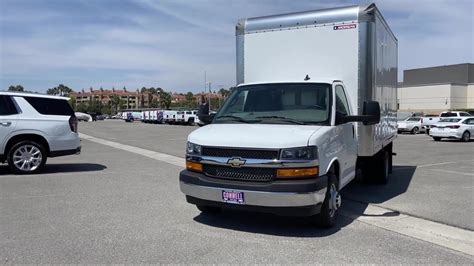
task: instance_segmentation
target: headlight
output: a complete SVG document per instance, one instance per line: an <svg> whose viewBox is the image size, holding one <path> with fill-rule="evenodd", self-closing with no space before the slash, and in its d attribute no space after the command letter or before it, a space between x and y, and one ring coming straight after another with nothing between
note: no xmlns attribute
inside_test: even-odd
<svg viewBox="0 0 474 266"><path fill-rule="evenodd" d="M282 149L281 154L281 159L284 160L314 160L318 158L317 146L308 146L306 147L300 147L296 148Z"/></svg>
<svg viewBox="0 0 474 266"><path fill-rule="evenodd" d="M192 155L201 155L201 146L190 142L187 142L187 154Z"/></svg>

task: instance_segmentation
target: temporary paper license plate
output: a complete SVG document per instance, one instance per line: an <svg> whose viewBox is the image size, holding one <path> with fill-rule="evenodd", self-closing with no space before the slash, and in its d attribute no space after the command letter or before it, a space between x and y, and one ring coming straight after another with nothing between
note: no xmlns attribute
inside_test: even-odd
<svg viewBox="0 0 474 266"><path fill-rule="evenodd" d="M229 191L223 190L222 193L222 200L227 203L238 204L245 204L244 193L244 192L233 191Z"/></svg>

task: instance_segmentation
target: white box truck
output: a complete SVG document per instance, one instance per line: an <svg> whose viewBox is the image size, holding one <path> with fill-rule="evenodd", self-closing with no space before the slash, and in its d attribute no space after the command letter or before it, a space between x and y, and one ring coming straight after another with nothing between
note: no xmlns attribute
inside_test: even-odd
<svg viewBox="0 0 474 266"><path fill-rule="evenodd" d="M397 40L376 6L372 4L367 6L354 6L239 20L236 27L237 61L237 80L238 84L217 114L207 114L205 107L201 110L199 120L209 124L196 130L189 135L186 154L186 169L180 173L180 188L189 203L194 204L203 212L215 212L225 208L231 208L300 216L310 216L322 226L333 226L342 201L339 191L359 174L387 184L392 163L392 147L397 131L396 115L397 83Z"/></svg>

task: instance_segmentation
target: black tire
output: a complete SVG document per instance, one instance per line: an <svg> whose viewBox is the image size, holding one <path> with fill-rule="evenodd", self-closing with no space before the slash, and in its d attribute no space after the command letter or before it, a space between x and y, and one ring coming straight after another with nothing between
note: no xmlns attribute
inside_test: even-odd
<svg viewBox="0 0 474 266"><path fill-rule="evenodd" d="M11 171L15 174L35 174L41 172L47 160L47 154L45 149L42 144L34 141L21 141L21 142L14 144L9 150L7 154L7 159L8 165ZM24 156L29 156L29 158L22 158L18 157L22 152L27 154ZM23 161L26 164L22 164Z"/></svg>
<svg viewBox="0 0 474 266"><path fill-rule="evenodd" d="M410 133L415 135L419 133L419 128L418 127L414 127L411 131L412 132Z"/></svg>
<svg viewBox="0 0 474 266"><path fill-rule="evenodd" d="M462 136L461 141L465 142L469 142L470 140L470 133L467 131L465 131Z"/></svg>
<svg viewBox="0 0 474 266"><path fill-rule="evenodd" d="M392 156L390 151L384 149L375 155L370 159L370 163L366 163L362 169L363 175L363 179L365 183L380 184L387 184L389 180L389 177L391 170Z"/></svg>
<svg viewBox="0 0 474 266"><path fill-rule="evenodd" d="M389 174L392 174L393 170L393 156L391 148L388 152L389 152Z"/></svg>
<svg viewBox="0 0 474 266"><path fill-rule="evenodd" d="M377 179L378 183L382 184L386 184L389 182L390 172L391 156L387 150L382 150L381 154L379 156L378 164Z"/></svg>
<svg viewBox="0 0 474 266"><path fill-rule="evenodd" d="M342 200L339 192L338 181L336 175L332 171L328 173L328 187L325 198L323 203L319 214L315 216L316 221L318 226L329 228L334 226L336 222L337 212L341 205Z"/></svg>
<svg viewBox="0 0 474 266"><path fill-rule="evenodd" d="M197 209L203 213L208 214L216 214L221 212L221 208L212 206L198 205L196 205Z"/></svg>
<svg viewBox="0 0 474 266"><path fill-rule="evenodd" d="M436 141L440 141L441 139L441 137L433 137L433 140Z"/></svg>

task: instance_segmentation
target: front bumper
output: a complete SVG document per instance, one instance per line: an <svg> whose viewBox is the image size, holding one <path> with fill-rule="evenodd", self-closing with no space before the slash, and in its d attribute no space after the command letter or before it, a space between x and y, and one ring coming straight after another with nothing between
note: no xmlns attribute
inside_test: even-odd
<svg viewBox="0 0 474 266"><path fill-rule="evenodd" d="M282 215L303 216L309 216L319 213L322 204L325 198L327 187L327 176L322 176L314 179L292 180L280 180L269 183L257 183L222 180L208 177L203 174L183 170L180 174L180 189L186 196L188 202L192 204L201 205L217 206L221 207L271 213ZM222 190L244 192L245 198L245 205L240 205L225 203L222 199Z"/></svg>

